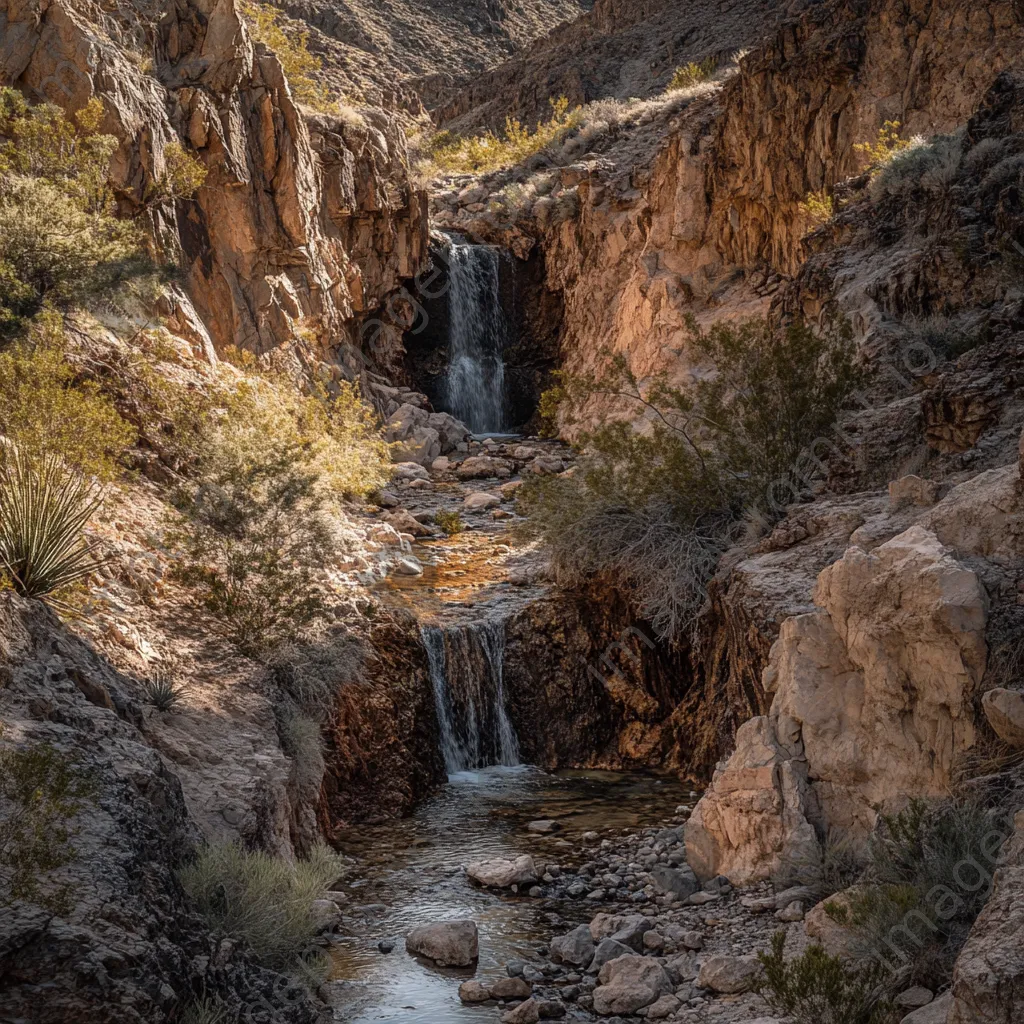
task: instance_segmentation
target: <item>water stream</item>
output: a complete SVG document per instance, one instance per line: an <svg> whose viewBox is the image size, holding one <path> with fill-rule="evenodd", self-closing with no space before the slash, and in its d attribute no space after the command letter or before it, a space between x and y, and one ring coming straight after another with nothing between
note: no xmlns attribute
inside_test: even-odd
<svg viewBox="0 0 1024 1024"><path fill-rule="evenodd" d="M500 261L508 256L503 250L493 246L467 244L456 236L449 236L448 262L449 280L449 363L447 371L446 402L448 411L463 422L475 433L501 431L504 424L504 371L503 352L508 328L500 291Z"/></svg>
<svg viewBox="0 0 1024 1024"><path fill-rule="evenodd" d="M350 1024L460 1024L495 1023L499 1016L494 1006L463 1006L458 999L458 984L471 977L486 980L504 976L506 963L530 958L538 946L546 944L558 919L573 925L593 917L594 905L582 900L502 896L470 885L462 868L470 860L527 853L542 861L579 865L578 840L588 830L628 829L666 823L686 795L676 779L600 771L567 771L550 774L534 768L497 766L478 771L453 774L448 785L407 820L348 829L342 849L358 861L345 886L346 936L332 948L334 987L341 999L335 1018ZM469 917L476 921L480 930L480 961L475 969L441 970L406 954L402 936L419 923ZM554 819L562 828L552 836L530 833L525 826L535 819ZM382 938L395 941L395 949L387 955L376 948Z"/></svg>

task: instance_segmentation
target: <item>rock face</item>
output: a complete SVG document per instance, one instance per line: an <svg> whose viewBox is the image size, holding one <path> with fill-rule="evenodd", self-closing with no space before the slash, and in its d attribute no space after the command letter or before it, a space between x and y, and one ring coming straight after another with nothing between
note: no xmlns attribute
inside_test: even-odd
<svg viewBox="0 0 1024 1024"><path fill-rule="evenodd" d="M959 563L929 530L916 526L869 552L856 547L820 574L814 596L820 610L786 620L773 648L763 684L774 696L769 715L751 720L738 731L736 753L716 771L713 782L686 825L687 858L700 878L722 873L737 883L816 867L818 845L815 832L834 825L863 840L873 827L877 810L898 806L905 794L940 795L947 789L954 757L974 743L972 699L985 667L986 598L976 574Z"/></svg>
<svg viewBox="0 0 1024 1024"><path fill-rule="evenodd" d="M364 347L385 364L397 354L382 327L395 321L396 305L360 338L359 325L420 268L426 253L425 197L409 184L404 138L396 123L382 112L367 111L358 121L320 115L308 120L297 108L276 56L252 42L234 4L226 0L198 0L174 6L157 22L146 22L131 5L112 5L100 16L87 4L62 5L35 12L4 0L0 12L5 28L0 44L0 77L39 99L47 99L73 112L95 96L104 103L103 129L121 141L111 169L125 208L138 210L148 189L163 172L167 144L179 141L208 168L208 178L193 200L160 208L154 222L160 245L185 265L187 299L180 293L167 319L208 349L235 345L260 354L290 345L308 365L334 361L335 352L353 373L361 367L354 349ZM148 75L103 27L120 21L132 25L155 55L155 71Z"/></svg>
<svg viewBox="0 0 1024 1024"><path fill-rule="evenodd" d="M476 925L471 919L424 925L413 929L406 937L406 948L410 954L423 956L432 960L439 966L448 966L459 967L468 966L478 960L478 930Z"/></svg>
<svg viewBox="0 0 1024 1024"><path fill-rule="evenodd" d="M314 1024L320 1015L306 994L277 974L255 966L236 945L216 941L190 907L175 872L196 850L198 831L189 816L181 784L143 734L144 711L133 695L138 684L117 671L87 644L68 632L41 602L20 600L9 590L0 597L0 716L4 723L3 745L50 744L82 779L87 772L95 792L72 822L74 858L56 876L41 873L42 895L60 895L52 886L68 885L74 909L66 914L2 895L5 909L0 914L4 1018L51 1024L107 1024L113 1011L124 1024L160 1024L177 1018L193 992L205 992L235 1009L246 1024Z"/></svg>

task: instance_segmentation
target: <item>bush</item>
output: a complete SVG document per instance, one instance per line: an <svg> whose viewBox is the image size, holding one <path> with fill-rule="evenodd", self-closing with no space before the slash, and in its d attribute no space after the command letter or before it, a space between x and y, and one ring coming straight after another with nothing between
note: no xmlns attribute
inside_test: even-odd
<svg viewBox="0 0 1024 1024"><path fill-rule="evenodd" d="M281 11L268 4L253 2L242 2L241 9L255 40L264 44L277 55L296 101L323 112L334 112L336 106L325 87L316 79L322 68L322 61L308 50L309 32L290 19L284 18Z"/></svg>
<svg viewBox="0 0 1024 1024"><path fill-rule="evenodd" d="M306 642L287 644L274 651L267 661L274 680L305 714L318 722L323 722L329 717L334 707L339 689L346 683L358 680L364 668L365 652L360 643L349 635L339 632L332 632L325 636L312 638Z"/></svg>
<svg viewBox="0 0 1024 1024"><path fill-rule="evenodd" d="M800 212L817 226L825 224L832 219L835 213L834 198L824 189L808 193L799 205Z"/></svg>
<svg viewBox="0 0 1024 1024"><path fill-rule="evenodd" d="M162 712L169 711L179 704L184 696L185 686L174 682L172 678L164 674L156 674L143 684L146 702Z"/></svg>
<svg viewBox="0 0 1024 1024"><path fill-rule="evenodd" d="M98 566L93 547L85 543L82 536L85 525L101 504L103 495L96 484L69 470L53 455L35 462L15 452L8 452L0 465L0 558L10 583L16 591L26 597L37 598L57 593L85 579Z"/></svg>
<svg viewBox="0 0 1024 1024"><path fill-rule="evenodd" d="M73 819L95 792L94 782L77 761L45 742L30 745L0 748L0 794L5 804L0 811L0 874L5 890L0 901L23 899L35 902L56 912L66 911L69 893L65 888L43 894L41 888L43 876L71 862L75 857Z"/></svg>
<svg viewBox="0 0 1024 1024"><path fill-rule="evenodd" d="M181 1018L181 1024L229 1024L231 1017L222 1003L218 1000L204 997L188 1005L183 1012Z"/></svg>
<svg viewBox="0 0 1024 1024"><path fill-rule="evenodd" d="M850 892L849 910L833 903L825 906L828 914L851 928L863 955L883 965L901 983L909 981L937 988L948 982L954 961L989 893L999 847L1011 830L1004 827L996 813L970 801L947 800L936 803L914 800L899 814L882 816L870 843L866 883Z"/></svg>
<svg viewBox="0 0 1024 1024"><path fill-rule="evenodd" d="M0 137L7 139L0 147L0 333L17 334L45 303L68 305L106 294L127 280L152 269L142 250L142 236L135 226L114 216L114 197L107 180L108 165L118 141L97 131L103 112L102 103L95 98L70 120L52 103L29 107L17 91L0 89Z"/></svg>
<svg viewBox="0 0 1024 1024"><path fill-rule="evenodd" d="M606 423L578 439L584 453L574 474L532 481L519 490L520 503L527 516L526 532L548 542L558 578L566 585L579 585L598 574L615 581L662 636L675 636L692 626L705 598L705 583L747 517L767 522L806 487L807 472L795 473L808 445L828 432L858 379L848 325L829 323L819 334L800 321L783 328L760 319L738 325L717 324L706 333L691 322L691 343L716 369L685 390L671 387L663 375L640 383L621 356L611 360L609 371L601 376L559 375L559 385L542 397L542 411L569 424L597 396L616 404L619 411L633 406L641 416L640 431L622 421Z"/></svg>
<svg viewBox="0 0 1024 1024"><path fill-rule="evenodd" d="M819 945L811 944L802 955L787 962L784 956L785 932L777 932L773 937L770 951L757 954L764 970L757 989L773 1011L797 1024L885 1024L896 1019L890 1005L882 999L882 971L876 966L848 968L840 958L828 954Z"/></svg>
<svg viewBox="0 0 1024 1024"><path fill-rule="evenodd" d="M163 149L164 171L149 187L146 198L147 205L154 205L179 199L191 199L205 181L208 173L206 168L200 160L187 151L179 141L172 141Z"/></svg>
<svg viewBox="0 0 1024 1024"><path fill-rule="evenodd" d="M449 132L438 133L426 151L436 169L441 171L462 172L493 170L514 165L545 148L563 139L578 122L580 108L570 109L567 97L550 100L552 115L547 122L539 121L534 132L514 118L507 118L503 138L490 131L472 138L460 138Z"/></svg>
<svg viewBox="0 0 1024 1024"><path fill-rule="evenodd" d="M0 355L0 430L25 457L36 460L52 457L59 459L69 468L107 481L117 473L117 461L135 440L135 433L95 383L78 380L68 358L61 317L50 311L36 318L25 340L14 343Z"/></svg>
<svg viewBox="0 0 1024 1024"><path fill-rule="evenodd" d="M690 88L708 80L713 76L718 67L718 58L711 56L700 62L690 62L676 69L667 88L670 91Z"/></svg>
<svg viewBox="0 0 1024 1024"><path fill-rule="evenodd" d="M299 807L316 805L324 773L323 741L319 721L306 715L285 713L282 717L279 732L283 750L292 761L289 778L293 790L294 804Z"/></svg>
<svg viewBox="0 0 1024 1024"><path fill-rule="evenodd" d="M465 527L458 512L454 511L443 510L438 512L434 516L434 520L447 536L454 536L464 531Z"/></svg>
<svg viewBox="0 0 1024 1024"><path fill-rule="evenodd" d="M909 140L903 139L900 135L901 122L897 120L887 120L879 129L875 140L863 143L859 143L854 146L855 151L865 157L870 169L878 169L882 168L897 155L918 144L919 140L915 139Z"/></svg>
<svg viewBox="0 0 1024 1024"><path fill-rule="evenodd" d="M341 860L323 845L315 847L307 860L294 863L267 853L247 851L236 845L222 845L205 848L193 863L180 871L182 885L211 930L218 934L245 942L261 965L276 971L298 970L301 961L312 955L317 928L311 906L340 875L343 869Z"/></svg>

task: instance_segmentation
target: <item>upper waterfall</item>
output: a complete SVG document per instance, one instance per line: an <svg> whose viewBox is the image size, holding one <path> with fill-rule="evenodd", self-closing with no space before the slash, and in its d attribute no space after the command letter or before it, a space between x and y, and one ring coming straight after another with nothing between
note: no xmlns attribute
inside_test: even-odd
<svg viewBox="0 0 1024 1024"><path fill-rule="evenodd" d="M456 236L449 236L449 350L446 391L448 411L461 420L475 433L498 432L505 426L504 399L504 369L503 354L508 328L500 293L500 264L504 254L498 247L466 243Z"/></svg>

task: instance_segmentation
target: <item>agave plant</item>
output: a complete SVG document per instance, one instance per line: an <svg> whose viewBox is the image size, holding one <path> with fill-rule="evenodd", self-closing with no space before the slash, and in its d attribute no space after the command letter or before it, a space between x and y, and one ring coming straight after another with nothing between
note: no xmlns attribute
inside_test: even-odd
<svg viewBox="0 0 1024 1024"><path fill-rule="evenodd" d="M173 679L165 673L157 672L143 684L146 701L160 711L169 711L179 704L185 692L185 686L175 683Z"/></svg>
<svg viewBox="0 0 1024 1024"><path fill-rule="evenodd" d="M102 488L93 481L71 470L57 457L49 456L33 459L16 452L6 452L0 466L0 560L16 591L24 596L38 598L77 582L90 574L98 564L93 547L83 540L84 527L102 502Z"/></svg>

